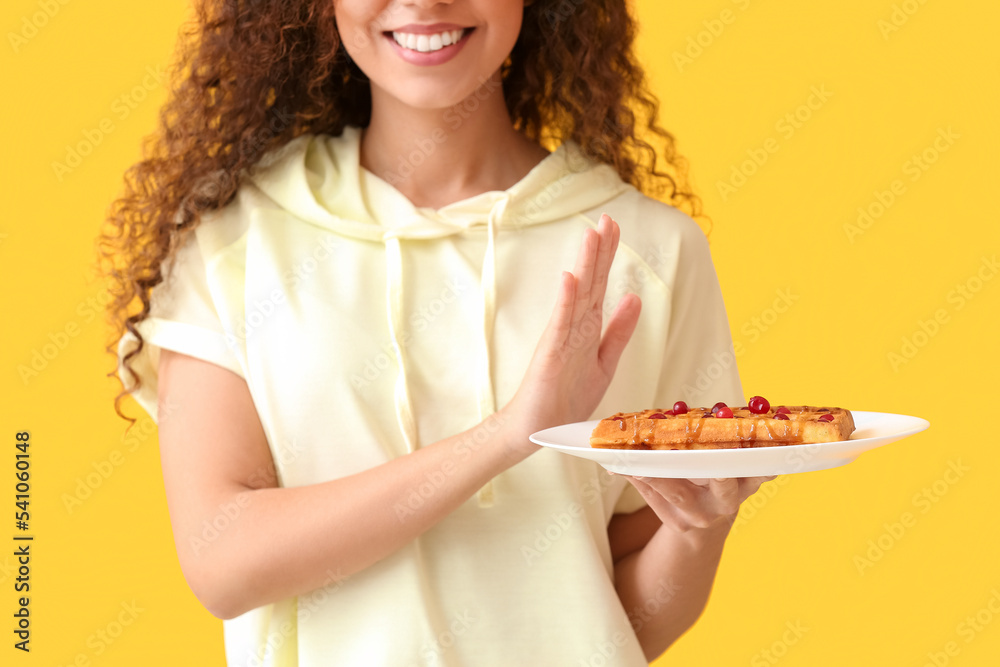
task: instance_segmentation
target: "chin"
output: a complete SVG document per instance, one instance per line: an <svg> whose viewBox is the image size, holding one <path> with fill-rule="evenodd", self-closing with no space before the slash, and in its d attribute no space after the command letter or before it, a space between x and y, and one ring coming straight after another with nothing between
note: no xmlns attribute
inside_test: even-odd
<svg viewBox="0 0 1000 667"><path fill-rule="evenodd" d="M476 94L480 87L472 85L458 89L455 85L441 86L425 86L415 85L405 90L387 91L383 89L384 94L411 108L421 110L436 110L445 111L468 100L464 107L469 107L464 110L470 113L482 107L482 93Z"/></svg>

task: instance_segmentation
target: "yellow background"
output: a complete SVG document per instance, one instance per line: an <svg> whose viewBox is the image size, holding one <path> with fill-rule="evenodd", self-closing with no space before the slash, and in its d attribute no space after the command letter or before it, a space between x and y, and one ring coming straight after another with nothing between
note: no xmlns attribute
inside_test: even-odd
<svg viewBox="0 0 1000 667"><path fill-rule="evenodd" d="M996 197L1000 52L994 34L1000 12L993 2L720 0L689 2L644 0L636 5L642 24L640 51L662 104L662 123L676 135L713 222L711 244L726 301L745 389L783 403L808 402L922 416L933 422L929 431L870 453L842 469L782 477L744 509L728 545L714 594L705 616L658 665L927 665L993 665L1000 654L1000 618L983 608L1000 610L1000 543L997 532L996 348L1000 279L974 280L1000 246ZM40 10L38 0L6 0L1 17L0 71L3 92L0 231L3 327L0 471L13 471L13 433L27 428L32 433L33 639L30 657L12 649L13 547L0 550L0 598L3 664L223 665L222 626L190 594L175 560L152 423L133 402L129 411L142 415L136 440L122 442L123 423L113 414L100 301L104 293L93 272L93 237L166 96L163 85L147 75L167 66L188 2L67 1L22 45L9 42ZM101 123L108 129L97 148L60 181L51 165ZM900 195L858 235L849 236L850 225L897 181ZM44 344L66 343L37 376L24 382L18 372ZM63 502L89 474L110 465L111 473L71 512ZM12 474L1 472L0 499L11 522ZM735 169L753 173L733 192L719 193ZM935 161L914 181L911 159L926 152ZM742 165L769 140L772 150L763 166ZM110 644L99 638L121 619L130 621ZM791 135L781 119L797 112L804 119ZM935 155L935 138L950 129L952 141ZM956 286L978 289L959 307ZM808 109L812 87L829 94ZM12 545L10 524L3 524L4 545ZM919 345L903 357L904 339Z"/></svg>

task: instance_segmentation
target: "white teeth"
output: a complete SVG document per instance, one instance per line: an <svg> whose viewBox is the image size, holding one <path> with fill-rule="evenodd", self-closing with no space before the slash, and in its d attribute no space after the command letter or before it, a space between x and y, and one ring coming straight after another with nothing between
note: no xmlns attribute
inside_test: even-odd
<svg viewBox="0 0 1000 667"><path fill-rule="evenodd" d="M433 52L439 50L444 47L458 42L462 37L465 31L464 29L459 29L435 34L420 34L406 33L395 31L392 34L394 39L399 45L411 50L415 50L421 52Z"/></svg>

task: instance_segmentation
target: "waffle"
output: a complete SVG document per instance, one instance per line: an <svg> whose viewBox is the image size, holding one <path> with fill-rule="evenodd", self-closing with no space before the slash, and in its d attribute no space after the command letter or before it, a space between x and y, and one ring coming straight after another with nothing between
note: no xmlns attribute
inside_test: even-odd
<svg viewBox="0 0 1000 667"><path fill-rule="evenodd" d="M619 413L601 420L592 432L590 443L594 448L683 450L707 449L746 448L839 441L848 439L855 427L851 412L846 409L808 406L777 406L759 414L753 413L746 407L730 409L733 417L715 417L710 408L695 408L676 414L672 411L653 409L629 413ZM776 418L776 410L787 410L786 419Z"/></svg>

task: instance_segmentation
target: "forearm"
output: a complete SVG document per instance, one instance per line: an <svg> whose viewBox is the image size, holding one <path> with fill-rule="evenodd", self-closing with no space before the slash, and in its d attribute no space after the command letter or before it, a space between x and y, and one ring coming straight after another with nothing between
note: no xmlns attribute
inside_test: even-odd
<svg viewBox="0 0 1000 667"><path fill-rule="evenodd" d="M615 583L618 594L634 628L648 661L654 660L695 623L705 608L719 564L725 541L731 524L725 520L705 529L693 528L685 532L679 532L667 525L661 526L643 549L624 557L615 564Z"/></svg>
<svg viewBox="0 0 1000 667"><path fill-rule="evenodd" d="M297 595L349 576L392 554L451 513L494 476L526 457L531 450L511 445L502 415L495 415L474 428L355 475L308 486L233 489L218 505L238 512L208 545L196 539L177 548L190 550L186 557L199 563L190 569L205 576L203 602L217 617L230 618L267 603Z"/></svg>

